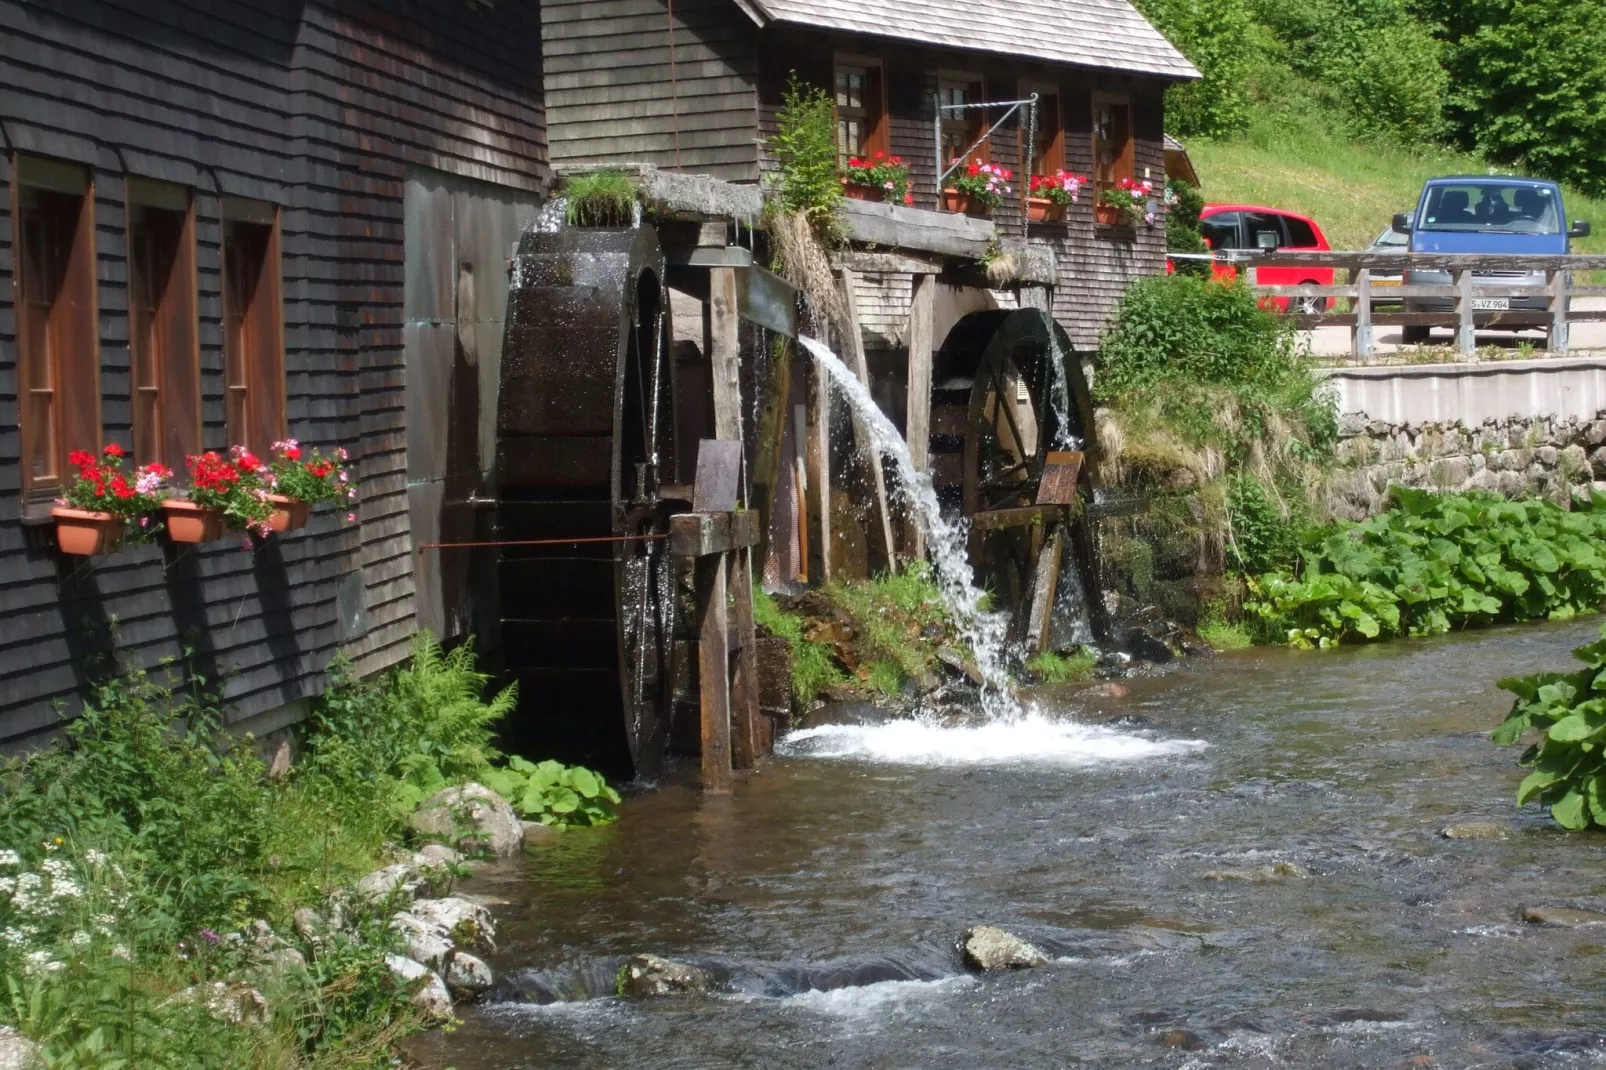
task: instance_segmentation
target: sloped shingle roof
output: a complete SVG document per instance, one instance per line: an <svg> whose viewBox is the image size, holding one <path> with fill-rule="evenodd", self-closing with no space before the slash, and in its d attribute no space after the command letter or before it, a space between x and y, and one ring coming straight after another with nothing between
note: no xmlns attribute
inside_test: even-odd
<svg viewBox="0 0 1606 1070"><path fill-rule="evenodd" d="M1044 61L1141 73L1179 80L1199 78L1196 68L1125 0L737 0L762 25L774 21L1031 58Z"/></svg>

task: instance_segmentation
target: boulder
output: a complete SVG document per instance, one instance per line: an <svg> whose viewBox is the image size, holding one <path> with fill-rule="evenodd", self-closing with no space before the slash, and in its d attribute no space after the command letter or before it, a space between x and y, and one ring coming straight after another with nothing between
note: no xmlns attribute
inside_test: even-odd
<svg viewBox="0 0 1606 1070"><path fill-rule="evenodd" d="M192 986L177 993L168 1000L168 1004L201 1005L214 1017L229 1024L258 1025L266 1023L270 1016L268 1004L261 991L250 985L238 982L231 983L219 980L212 983Z"/></svg>
<svg viewBox="0 0 1606 1070"><path fill-rule="evenodd" d="M962 948L965 964L973 969L984 971L1038 967L1047 964L1047 956L1037 947L1024 939L993 926L979 926L966 930L962 940Z"/></svg>
<svg viewBox="0 0 1606 1070"><path fill-rule="evenodd" d="M616 982L617 995L626 998L647 998L705 992L710 984L707 974L698 967L648 954L632 957L619 970Z"/></svg>
<svg viewBox="0 0 1606 1070"><path fill-rule="evenodd" d="M44 1066L39 1046L9 1026L0 1026L0 1070L38 1070Z"/></svg>
<svg viewBox="0 0 1606 1070"><path fill-rule="evenodd" d="M534 821L521 821L523 832L523 844L526 849L540 845L549 844L556 840L560 833L559 829Z"/></svg>
<svg viewBox="0 0 1606 1070"><path fill-rule="evenodd" d="M307 963L302 951L287 946L274 949L269 952L260 960L263 971L269 976L279 980L298 977L305 973Z"/></svg>
<svg viewBox="0 0 1606 1070"><path fill-rule="evenodd" d="M1241 869L1215 870L1208 871L1202 875L1203 879L1224 882L1265 883L1281 880L1287 878L1304 879L1309 877L1309 872L1303 867L1293 862L1281 861L1276 863Z"/></svg>
<svg viewBox="0 0 1606 1070"><path fill-rule="evenodd" d="M458 951L447 959L444 974L444 980L451 995L458 999L467 1000L476 999L492 987L493 979L491 969L483 960L467 952Z"/></svg>
<svg viewBox="0 0 1606 1070"><path fill-rule="evenodd" d="M523 828L517 814L506 800L490 789L477 783L468 783L436 793L423 802L409 820L413 829L419 833L453 844L460 844L474 852L507 855L517 853L523 846Z"/></svg>
<svg viewBox="0 0 1606 1070"><path fill-rule="evenodd" d="M389 926L400 934L404 948L409 958L437 969L453 949L454 945L447 933L438 926L406 912L398 912L391 919Z"/></svg>
<svg viewBox="0 0 1606 1070"><path fill-rule="evenodd" d="M459 863L463 860L459 852L445 845L432 843L426 845L413 855L412 864L419 869L434 867L442 867Z"/></svg>
<svg viewBox="0 0 1606 1070"><path fill-rule="evenodd" d="M402 862L383 867L368 874L358 881L355 888L360 895L375 902L395 897L410 901L417 895L425 882L412 862Z"/></svg>
<svg viewBox="0 0 1606 1070"><path fill-rule="evenodd" d="M320 943L329 931L328 922L316 911L309 907L300 907L293 912L293 926L297 933L308 943L315 944Z"/></svg>
<svg viewBox="0 0 1606 1070"><path fill-rule="evenodd" d="M442 979L436 972L413 960L395 955L387 955L385 959L386 965L401 982L414 990L410 1002L419 1009L427 1020L434 1022L449 1022L453 1016L451 997Z"/></svg>
<svg viewBox="0 0 1606 1070"><path fill-rule="evenodd" d="M1523 909L1522 916L1524 921L1532 924L1559 927L1574 927L1606 925L1606 913L1573 908L1544 906L1528 906Z"/></svg>
<svg viewBox="0 0 1606 1070"><path fill-rule="evenodd" d="M1455 824L1444 827L1440 831L1441 836L1448 839L1467 840L1503 840L1509 838L1510 830L1508 826L1495 822L1476 821Z"/></svg>
<svg viewBox="0 0 1606 1070"><path fill-rule="evenodd" d="M433 926L457 945L494 951L495 924L489 910L483 906L458 896L438 899L421 899L414 902L410 910L412 916Z"/></svg>

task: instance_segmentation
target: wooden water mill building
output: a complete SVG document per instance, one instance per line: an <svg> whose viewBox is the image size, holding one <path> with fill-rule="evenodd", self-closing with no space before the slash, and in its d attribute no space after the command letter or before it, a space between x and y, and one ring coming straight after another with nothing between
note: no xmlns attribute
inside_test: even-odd
<svg viewBox="0 0 1606 1070"><path fill-rule="evenodd" d="M846 415L796 346L798 294L768 273L759 223L780 91L791 73L835 94L844 153L884 148L913 164L914 206L846 202L834 268L851 314L833 335L953 506L974 513L1030 508L1055 432L1048 397L1054 355L1088 349L1124 286L1163 267L1163 203L1154 226L1097 225L1088 195L1059 222L1028 224L1017 193L987 220L939 211L936 175L1008 110L980 105L1031 98L973 151L1018 171L1078 170L1101 182L1164 177L1163 89L1197 72L1123 0L901 5L879 0L611 0L533 5L474 0L165 0L153 8L109 0L0 0L8 31L0 62L0 668L0 743L23 746L68 716L112 638L146 664L190 650L203 673L223 680L238 723L262 733L296 720L340 649L368 673L400 661L416 629L475 641L524 690L517 744L626 771L656 769L667 743L696 750L697 654L712 633L686 618L684 595L763 576L782 584L887 566L920 551L915 537L869 479ZM189 550L158 543L87 561L56 553L47 514L66 452L108 439L155 460L286 434L356 456L362 494L351 523L333 511L248 553L228 541ZM625 168L641 183L642 219L586 234L542 214L565 174L601 166ZM764 742L747 619L720 627L735 730L712 743L748 761ZM987 485L977 416L996 438L1003 423L1030 487ZM997 553L1004 582L1022 582L1019 545ZM1016 264L1002 283L981 268L1002 251ZM1088 413L1071 406L1071 431L1088 431ZM260 284L230 289L241 270Z"/></svg>

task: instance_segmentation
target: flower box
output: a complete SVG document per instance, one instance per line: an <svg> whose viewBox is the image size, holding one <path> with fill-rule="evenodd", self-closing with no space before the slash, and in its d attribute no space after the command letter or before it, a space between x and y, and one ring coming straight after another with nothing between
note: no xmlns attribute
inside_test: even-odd
<svg viewBox="0 0 1606 1070"><path fill-rule="evenodd" d="M84 510L59 505L50 511L55 521L57 546L63 553L76 556L89 556L116 552L120 548L127 523L126 519L112 513Z"/></svg>
<svg viewBox="0 0 1606 1070"><path fill-rule="evenodd" d="M1115 205L1100 203L1095 206L1095 221L1101 225L1120 225L1126 222L1126 212L1121 208Z"/></svg>
<svg viewBox="0 0 1606 1070"><path fill-rule="evenodd" d="M943 210L948 212L976 216L984 216L988 214L984 206L979 206L969 194L953 189L943 189Z"/></svg>
<svg viewBox="0 0 1606 1070"><path fill-rule="evenodd" d="M879 202L883 200L883 190L879 188L858 184L848 183L842 186L844 198L862 201Z"/></svg>
<svg viewBox="0 0 1606 1070"><path fill-rule="evenodd" d="M185 543L202 543L216 541L224 535L225 515L223 509L206 507L191 501L180 499L167 499L163 504L169 538L174 542Z"/></svg>
<svg viewBox="0 0 1606 1070"><path fill-rule="evenodd" d="M270 494L268 498L273 510L269 519L269 526L273 532L283 534L297 530L305 526L310 517L312 503L281 495Z"/></svg>
<svg viewBox="0 0 1606 1070"><path fill-rule="evenodd" d="M1027 197L1027 213L1029 221L1034 222L1062 221L1065 217L1066 211L1066 205L1060 204L1046 198Z"/></svg>

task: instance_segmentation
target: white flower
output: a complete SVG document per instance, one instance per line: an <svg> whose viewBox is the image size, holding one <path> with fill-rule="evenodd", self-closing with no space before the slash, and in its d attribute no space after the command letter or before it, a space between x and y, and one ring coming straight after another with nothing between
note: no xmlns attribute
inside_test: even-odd
<svg viewBox="0 0 1606 1070"><path fill-rule="evenodd" d="M112 946L109 950L109 955L126 960L131 960L131 954L127 946L120 944Z"/></svg>
<svg viewBox="0 0 1606 1070"><path fill-rule="evenodd" d="M74 948L83 948L88 946L92 941L92 936L87 932L79 931L72 934L69 941Z"/></svg>
<svg viewBox="0 0 1606 1070"><path fill-rule="evenodd" d="M0 866L17 866L21 864L21 858L17 851L10 849L0 849Z"/></svg>
<svg viewBox="0 0 1606 1070"><path fill-rule="evenodd" d="M52 974L58 972L64 968L64 964L51 958L49 950L39 950L26 954L24 961L25 971L31 975L36 974Z"/></svg>
<svg viewBox="0 0 1606 1070"><path fill-rule="evenodd" d="M0 877L0 895L10 896L15 889L16 883L15 878L6 877Z"/></svg>
<svg viewBox="0 0 1606 1070"><path fill-rule="evenodd" d="M15 927L9 927L0 932L0 940L13 947L20 947L25 945L27 941L27 934Z"/></svg>

